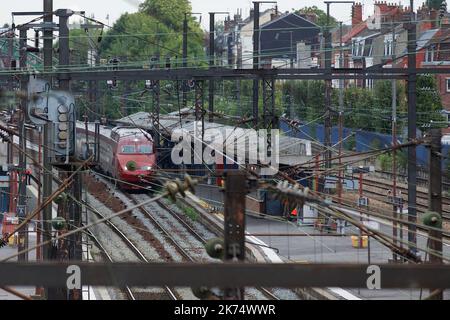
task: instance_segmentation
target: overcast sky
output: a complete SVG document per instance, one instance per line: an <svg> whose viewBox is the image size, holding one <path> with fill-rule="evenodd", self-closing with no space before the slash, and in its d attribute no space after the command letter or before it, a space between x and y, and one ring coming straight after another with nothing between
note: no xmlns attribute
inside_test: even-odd
<svg viewBox="0 0 450 320"><path fill-rule="evenodd" d="M88 15L94 14L96 18L107 24L106 18L109 14L111 25L123 12L136 12L138 4L143 1L136 0L54 0L54 8L68 8L74 10L85 10ZM208 12L213 11L225 11L233 13L239 8L243 9L244 18L248 15L250 7L252 7L252 0L191 0L193 8L193 12L203 12L202 25L206 30L208 28L209 19ZM26 0L10 1L2 0L2 8L0 11L0 21L3 23L11 23L11 11L41 11L43 0ZM278 0L278 4L280 11L285 11L306 6L310 6L315 5L324 10L326 8L322 0L310 0L306 1L290 0ZM339 20L348 23L351 21L351 4L335 4L331 6L331 13ZM373 13L373 0L362 0L364 16ZM270 8L271 4L262 4L262 10ZM25 22L24 18L20 17L16 19L16 23Z"/></svg>

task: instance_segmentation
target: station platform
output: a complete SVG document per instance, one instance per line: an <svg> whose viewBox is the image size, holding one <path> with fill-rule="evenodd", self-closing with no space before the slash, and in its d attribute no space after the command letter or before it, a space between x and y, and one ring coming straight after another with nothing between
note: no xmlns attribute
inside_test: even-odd
<svg viewBox="0 0 450 320"><path fill-rule="evenodd" d="M274 249L281 260L287 263L291 262L308 263L342 263L377 264L386 264L391 262L393 257L392 252L386 247L371 237L367 246L363 248L354 248L351 236L359 235L359 229L353 226L348 225L338 230L339 234L320 231L311 224L303 224L296 221L287 221L273 220L250 214L246 218L246 230L249 236L254 236L263 244ZM348 294L351 296L366 300L419 300L428 297L429 293L428 289L419 290L415 289L383 289L381 290L328 288L332 290L342 291L344 296ZM196 188L196 196L213 206L219 208L223 195L219 188L207 187ZM375 223L381 232L387 235L392 235L392 224L387 220L370 217L371 223ZM417 244L420 249L425 249L427 245L427 233L419 231L417 237ZM450 244L447 240L443 242L443 255L450 258ZM450 290L445 290L443 299L450 299ZM359 213L351 210L346 211L359 219ZM407 241L407 229L403 228L403 240ZM428 258L423 251L419 251L423 260Z"/></svg>
<svg viewBox="0 0 450 320"><path fill-rule="evenodd" d="M7 246L0 249L0 260L2 260L17 253L17 246ZM27 296L31 296L35 295L36 287L10 287L13 289ZM22 300L21 298L3 290L0 287L0 300ZM29 232L29 245L33 247L36 243L36 234L31 226ZM35 251L30 251L28 257L29 261L35 261L36 259ZM16 257L8 261L17 261ZM0 223L0 231L2 226Z"/></svg>

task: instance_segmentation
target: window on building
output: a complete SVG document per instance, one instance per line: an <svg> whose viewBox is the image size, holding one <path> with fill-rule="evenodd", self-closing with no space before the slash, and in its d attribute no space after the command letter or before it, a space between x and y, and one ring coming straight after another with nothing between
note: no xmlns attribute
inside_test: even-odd
<svg viewBox="0 0 450 320"><path fill-rule="evenodd" d="M435 49L434 46L432 46L428 48L427 49L425 53L425 62L433 62L434 60L435 53Z"/></svg>
<svg viewBox="0 0 450 320"><path fill-rule="evenodd" d="M363 55L364 47L364 41L360 41L359 44L358 52L358 56L362 56Z"/></svg>
<svg viewBox="0 0 450 320"><path fill-rule="evenodd" d="M370 38L368 41L367 39L365 44L364 51L364 56L366 57L370 57L372 54L372 41Z"/></svg>
<svg viewBox="0 0 450 320"><path fill-rule="evenodd" d="M446 78L446 92L450 92L450 78Z"/></svg>
<svg viewBox="0 0 450 320"><path fill-rule="evenodd" d="M393 54L392 50L393 48L393 44L392 39L385 39L384 44L384 55L387 56L391 56Z"/></svg>
<svg viewBox="0 0 450 320"><path fill-rule="evenodd" d="M352 43L352 55L355 56L357 55L357 44L356 40L353 40Z"/></svg>

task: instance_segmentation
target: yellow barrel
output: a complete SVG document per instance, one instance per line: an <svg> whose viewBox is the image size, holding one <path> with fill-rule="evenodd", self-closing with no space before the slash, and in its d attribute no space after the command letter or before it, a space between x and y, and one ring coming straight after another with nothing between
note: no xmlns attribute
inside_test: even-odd
<svg viewBox="0 0 450 320"><path fill-rule="evenodd" d="M361 240L360 236L351 236L352 246L352 247L356 248L367 248L368 244L368 237L366 236L362 236L362 242L361 244ZM362 243L362 247L361 246Z"/></svg>
<svg viewBox="0 0 450 320"><path fill-rule="evenodd" d="M17 239L16 235L14 235L10 237L9 236L8 243L11 246L13 246L17 244Z"/></svg>

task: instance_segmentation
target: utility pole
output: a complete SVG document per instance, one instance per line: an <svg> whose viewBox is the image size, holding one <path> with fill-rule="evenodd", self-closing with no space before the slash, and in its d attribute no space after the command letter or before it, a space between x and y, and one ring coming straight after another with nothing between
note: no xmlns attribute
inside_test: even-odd
<svg viewBox="0 0 450 320"><path fill-rule="evenodd" d="M154 147L157 151L160 147L161 138L160 131L160 82L159 80L154 81L150 80L151 85L153 92L153 114L152 118L153 124L152 123L154 134ZM156 61L152 61L150 68L160 69L161 64L160 44L159 25L159 21L156 24L156 36L157 42ZM159 156L159 151L156 155Z"/></svg>
<svg viewBox="0 0 450 320"><path fill-rule="evenodd" d="M331 129L332 124L331 113L331 96L332 90L331 69L332 51L331 44L330 21L330 7L331 3L326 2L327 8L327 20L325 32L325 66L326 72L329 77L325 81L325 131L324 144L326 149L325 154L325 168L331 168L331 159L332 155L331 150L331 139L332 133Z"/></svg>
<svg viewBox="0 0 450 320"><path fill-rule="evenodd" d="M408 34L407 38L408 42L407 48L408 56L408 78L407 82L408 92L408 141L414 141L416 138L417 123L416 110L416 81L417 77L416 64L416 28L414 10L414 1L410 0L410 21L408 24ZM417 165L416 152L416 145L412 145L408 147L408 221L411 222L408 226L408 240L410 252L417 252L416 246L417 244L417 237L416 233L417 229L415 225L417 221L416 200Z"/></svg>
<svg viewBox="0 0 450 320"><path fill-rule="evenodd" d="M191 13L185 12L184 16L183 27L183 31L182 52L182 67L185 71L188 67L188 33L189 29L188 22L188 15L198 14L202 14L200 13ZM182 82L182 107L185 108L187 107L187 81L185 80L183 81Z"/></svg>
<svg viewBox="0 0 450 320"><path fill-rule="evenodd" d="M73 11L66 9L61 9L55 12L59 19L59 64L62 69L69 69L70 65L70 52L69 39L70 35L68 26L69 18L73 15ZM74 182L72 188L72 193L76 201L70 200L69 205L69 219L71 227L68 229L75 229L82 226L81 207L79 204L82 198L82 177L80 172L74 176ZM75 261L82 261L82 241L81 234L77 233L69 237L69 259ZM59 89L65 91L70 91L70 78L67 76L62 76L59 80ZM69 295L69 300L81 300L82 298L80 290L70 290ZM71 165L70 168L73 172L77 169L76 167Z"/></svg>
<svg viewBox="0 0 450 320"><path fill-rule="evenodd" d="M391 82L392 86L392 103L391 101L392 109L392 144L393 148L392 155L393 160L392 163L392 172L393 188L392 192L393 198L393 215L394 219L393 226L393 241L394 245L398 245L398 226L395 220L398 216L397 213L398 207L396 202L397 194L397 164L396 157L397 149L396 151L397 139L397 80L393 79ZM392 19L392 68L395 64L396 54L396 41L395 26ZM393 260L396 261L398 260L398 255L393 251ZM402 212L400 212L400 217L402 217ZM402 246L402 242L400 242L400 246ZM400 225L401 230L403 225Z"/></svg>
<svg viewBox="0 0 450 320"><path fill-rule="evenodd" d="M17 213L19 220L25 219L27 214L26 192L27 178L26 170L27 164L26 157L24 152L19 152L19 175L18 173L19 185ZM26 134L25 125L28 99L26 97L22 97L20 102L19 121L18 127L19 133L19 143L21 150L26 151ZM23 71L27 69L27 35L28 27L23 27L19 29L20 35L19 47L20 55L20 70ZM24 225L18 233L18 251L20 252L24 250L28 247L28 224ZM21 89L24 93L27 91L28 81L27 76L23 75L21 78ZM18 261L28 261L28 253L23 253L18 256Z"/></svg>
<svg viewBox="0 0 450 320"><path fill-rule="evenodd" d="M254 19L253 42L253 69L260 69L260 59L259 55L260 53L259 47L260 49L260 25L259 21L260 17L260 2L253 2L254 6ZM259 109L259 79L257 78L253 80L253 106L252 110L253 118L253 124L255 129L259 128L258 127Z"/></svg>
<svg viewBox="0 0 450 320"><path fill-rule="evenodd" d="M188 13L185 13L184 17L183 26L183 31L182 52L182 67L185 71L187 69L188 63L187 65L188 49ZM187 106L187 81L185 80L183 81L182 82L182 108L186 108Z"/></svg>
<svg viewBox="0 0 450 320"><path fill-rule="evenodd" d="M209 58L209 64L211 70L214 66L215 62L215 15L214 11L209 13L210 17L210 25ZM213 123L214 115L213 117L214 107L214 86L215 82L211 79L209 82L209 103L208 107L209 111L209 121Z"/></svg>
<svg viewBox="0 0 450 320"><path fill-rule="evenodd" d="M429 210L435 213L440 217L436 218L442 222L442 143L441 145L442 133L440 128L433 128L431 131L431 140L429 162ZM429 263L442 264L442 253L443 249L442 238L442 231L430 230L429 233L429 250L435 254L430 255ZM438 292L433 294L433 300L443 300L443 294L442 290L438 290ZM429 289L432 293L436 291L436 289Z"/></svg>
<svg viewBox="0 0 450 320"><path fill-rule="evenodd" d="M100 109L98 99L98 92L99 84L97 80L90 80L88 83L88 98L90 103L90 107L95 113L90 115L89 118L91 120L100 120ZM96 67L99 63L99 59L98 50L96 45L93 39L89 35L88 40L89 44L88 63L89 67ZM89 22L85 18L85 24L80 27L84 28L88 32L92 29L96 30L104 28L102 25L96 25L87 23Z"/></svg>
<svg viewBox="0 0 450 320"><path fill-rule="evenodd" d="M209 51L209 63L210 69L213 69L215 65L215 14L230 14L227 12L210 12L210 28ZM209 122L213 122L214 117L213 112L214 114L214 96L215 82L212 78L209 82L209 104L208 108L209 112Z"/></svg>
<svg viewBox="0 0 450 320"><path fill-rule="evenodd" d="M43 0L44 14L44 25L43 38L44 46L43 50L44 56L44 70L51 71L53 63L53 15L53 0ZM44 168L43 175L43 203L52 195L52 178L51 176L52 168L50 160L51 152L48 147L50 144L50 132L51 124L46 123L43 127L43 164ZM49 222L52 218L52 206L48 205L43 210L43 242L49 242L51 238L51 226ZM48 243L43 246L43 256L44 260L50 260L52 255L52 243ZM52 79L50 76L47 80L51 88L52 84Z"/></svg>
<svg viewBox="0 0 450 320"><path fill-rule="evenodd" d="M342 204L342 191L343 187L342 180L342 172L343 174L342 165L342 158L343 136L343 125L344 103L344 80L339 78L339 139L338 137L339 143L339 173L338 190L338 194L339 204ZM339 46L340 48L339 67L342 68L344 67L343 51L342 44L343 31L342 28L342 22L339 23L340 37L340 42Z"/></svg>
<svg viewBox="0 0 450 320"><path fill-rule="evenodd" d="M326 149L325 154L325 168L331 168L331 163L332 153L331 149L332 131L331 103L332 85L331 75L332 73L331 67L332 55L332 43L330 28L330 4L354 4L354 1L324 1L327 7L327 21L326 25L324 38L325 42L325 64L324 66L326 70L325 72L328 77L325 81L325 131L324 144ZM340 86L342 81L340 80ZM342 38L341 41L342 44Z"/></svg>
<svg viewBox="0 0 450 320"><path fill-rule="evenodd" d="M253 1L254 7L254 19L253 42L253 69L260 69L260 53L261 55L260 48L260 3L276 3L276 1ZM260 80L257 78L253 80L253 106L252 110L253 116L253 124L255 129L258 128L259 118L259 88Z"/></svg>
<svg viewBox="0 0 450 320"><path fill-rule="evenodd" d="M225 237L224 241L225 247L224 261L233 262L239 262L243 263L245 259L245 205L246 195L248 191L247 184L247 178L245 172L240 170L235 171L228 171L226 175L224 201L225 205L224 212L224 229ZM244 300L244 288L226 288L224 293L225 297L225 300Z"/></svg>

